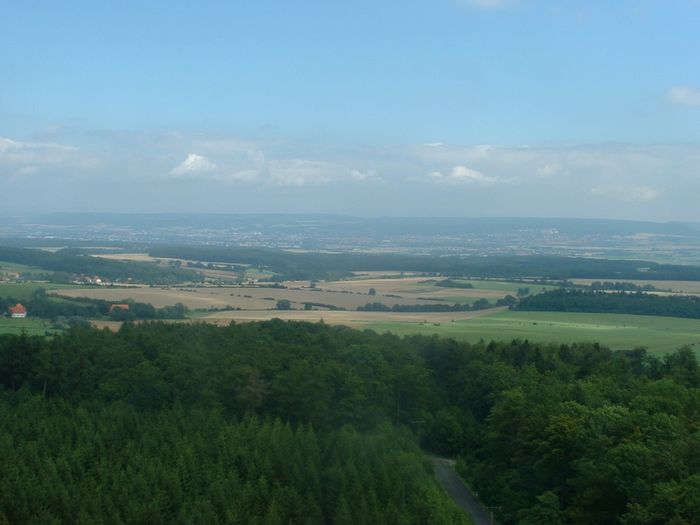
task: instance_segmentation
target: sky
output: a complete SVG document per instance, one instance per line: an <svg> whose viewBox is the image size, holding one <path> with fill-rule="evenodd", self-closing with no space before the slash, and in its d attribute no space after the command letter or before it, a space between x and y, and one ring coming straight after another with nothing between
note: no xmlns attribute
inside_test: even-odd
<svg viewBox="0 0 700 525"><path fill-rule="evenodd" d="M664 221L700 221L700 0L572 1L516 0L384 0L126 1L0 1L0 215L57 211L273 213L334 213L364 216L464 216L596 217Z"/></svg>

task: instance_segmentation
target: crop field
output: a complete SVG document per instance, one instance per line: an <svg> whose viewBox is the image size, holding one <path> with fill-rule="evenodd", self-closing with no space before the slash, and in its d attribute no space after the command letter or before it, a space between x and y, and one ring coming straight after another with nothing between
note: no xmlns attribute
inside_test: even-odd
<svg viewBox="0 0 700 525"><path fill-rule="evenodd" d="M388 305L434 304L462 302L472 302L483 297L493 302L507 295L504 291L484 289L464 289L442 288L420 283L424 278L413 277L400 279L374 279L325 282L319 283L316 289L311 288L308 281L286 282L287 288L253 286L162 287L115 288L105 287L60 290L56 293L69 297L85 297L115 301L130 298L139 302L152 303L156 308L181 302L191 309L210 309L239 308L243 310L267 311L275 308L276 302L283 299L291 301L293 309L302 309L307 302L351 310L371 302L380 302ZM368 295L371 288L375 289L376 295Z"/></svg>
<svg viewBox="0 0 700 525"><path fill-rule="evenodd" d="M497 312L490 310L487 315L435 325L381 320L364 326L380 332L390 331L400 335L418 333L439 335L474 342L480 340L510 340L518 338L536 341L553 341L563 343L595 341L615 349L628 349L638 346L645 346L650 352L661 353L672 351L686 344L700 352L700 320L652 316L550 312L520 312L504 310Z"/></svg>

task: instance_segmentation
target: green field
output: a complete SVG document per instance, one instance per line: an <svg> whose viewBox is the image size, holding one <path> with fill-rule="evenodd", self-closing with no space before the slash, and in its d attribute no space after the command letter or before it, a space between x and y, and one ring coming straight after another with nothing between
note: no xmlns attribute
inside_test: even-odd
<svg viewBox="0 0 700 525"><path fill-rule="evenodd" d="M536 341L552 341L566 343L585 341L595 341L615 349L628 349L638 346L646 347L650 352L657 353L669 352L687 344L700 351L700 320L652 316L576 313L502 311L494 314L461 321L443 323L439 325L401 322L379 322L370 324L365 327L381 332L389 331L401 335L418 333L439 335L474 342L480 340L510 340L518 338Z"/></svg>
<svg viewBox="0 0 700 525"><path fill-rule="evenodd" d="M25 300L31 297L32 293L39 288L43 288L48 291L58 289L68 289L81 287L81 285L65 284L58 284L38 282L24 282L20 283L0 283L0 297L12 297L18 300Z"/></svg>
<svg viewBox="0 0 700 525"><path fill-rule="evenodd" d="M45 320L28 318L26 319L13 319L4 317L0 317L0 334L10 333L11 334L19 334L23 331L25 331L30 335L46 335L47 331L53 334L58 331L51 329L51 323Z"/></svg>

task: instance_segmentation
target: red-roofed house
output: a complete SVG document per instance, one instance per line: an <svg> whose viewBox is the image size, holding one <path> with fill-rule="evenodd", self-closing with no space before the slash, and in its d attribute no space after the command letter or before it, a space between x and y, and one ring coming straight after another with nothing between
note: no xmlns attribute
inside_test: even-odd
<svg viewBox="0 0 700 525"><path fill-rule="evenodd" d="M119 310L128 311L130 310L129 304L113 304L110 306L109 313L112 314L115 310Z"/></svg>
<svg viewBox="0 0 700 525"><path fill-rule="evenodd" d="M22 304L18 303L14 306L9 308L9 311L12 318L26 318L27 314L27 310L26 309Z"/></svg>

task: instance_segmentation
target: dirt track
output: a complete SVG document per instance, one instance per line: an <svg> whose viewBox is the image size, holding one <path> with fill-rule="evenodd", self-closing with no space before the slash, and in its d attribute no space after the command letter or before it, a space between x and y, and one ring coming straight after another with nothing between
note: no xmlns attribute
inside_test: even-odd
<svg viewBox="0 0 700 525"><path fill-rule="evenodd" d="M467 486L454 469L454 461L449 459L430 456L430 459L433 465L436 477L439 482L447 492L453 501L461 508L468 513L475 525L489 525L492 523L489 511L483 507L479 501L474 497Z"/></svg>

